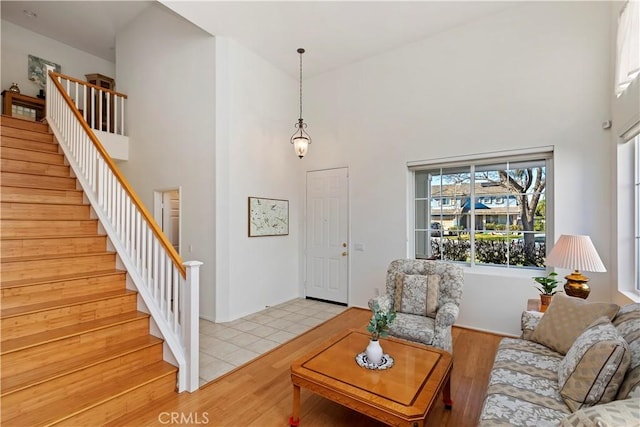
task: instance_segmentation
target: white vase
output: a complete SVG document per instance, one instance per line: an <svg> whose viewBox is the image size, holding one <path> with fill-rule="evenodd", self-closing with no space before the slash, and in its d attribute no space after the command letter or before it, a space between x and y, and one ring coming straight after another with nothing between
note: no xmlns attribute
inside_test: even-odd
<svg viewBox="0 0 640 427"><path fill-rule="evenodd" d="M368 362L375 365L379 365L382 361L383 351L378 340L370 340L369 344L365 351L367 358Z"/></svg>

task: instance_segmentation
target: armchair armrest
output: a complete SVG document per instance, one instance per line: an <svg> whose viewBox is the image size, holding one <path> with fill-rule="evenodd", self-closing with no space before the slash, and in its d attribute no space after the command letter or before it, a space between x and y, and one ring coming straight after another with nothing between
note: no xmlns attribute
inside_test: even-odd
<svg viewBox="0 0 640 427"><path fill-rule="evenodd" d="M521 338L527 340L528 340L533 332L536 328L544 313L536 311L523 311L521 317L521 327L522 333Z"/></svg>
<svg viewBox="0 0 640 427"><path fill-rule="evenodd" d="M387 311L393 310L394 301L389 294L383 294L369 300L368 305L373 312L373 308L376 301L381 309Z"/></svg>
<svg viewBox="0 0 640 427"><path fill-rule="evenodd" d="M439 307L436 314L435 323L435 328L445 328L449 327L453 325L457 319L459 312L459 307L452 302L448 302L443 305Z"/></svg>

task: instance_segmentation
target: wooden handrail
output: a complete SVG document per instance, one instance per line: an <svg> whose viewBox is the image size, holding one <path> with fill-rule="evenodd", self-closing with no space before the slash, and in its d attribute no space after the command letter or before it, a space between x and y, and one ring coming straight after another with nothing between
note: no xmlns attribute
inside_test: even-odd
<svg viewBox="0 0 640 427"><path fill-rule="evenodd" d="M182 277L186 279L186 269L181 258L138 197L134 190L130 186L100 142L75 106L75 104L66 92L56 77L68 78L67 76L50 71L52 77L52 81L56 86L91 140L124 189L138 208L144 218L180 272Z"/></svg>
<svg viewBox="0 0 640 427"><path fill-rule="evenodd" d="M65 79L79 84L97 89L123 98L128 99L127 95L105 88L101 87L85 81L80 80L76 78L62 74L54 72L52 72L52 75L61 77Z"/></svg>

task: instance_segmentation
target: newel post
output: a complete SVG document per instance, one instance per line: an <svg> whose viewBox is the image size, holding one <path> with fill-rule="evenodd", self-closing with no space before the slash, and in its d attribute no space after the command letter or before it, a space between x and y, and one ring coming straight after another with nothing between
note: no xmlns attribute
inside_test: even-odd
<svg viewBox="0 0 640 427"><path fill-rule="evenodd" d="M199 261L189 261L182 263L186 268L186 278L184 282L184 296L183 300L185 353L187 366L185 390L192 392L199 388L199 268L203 263Z"/></svg>

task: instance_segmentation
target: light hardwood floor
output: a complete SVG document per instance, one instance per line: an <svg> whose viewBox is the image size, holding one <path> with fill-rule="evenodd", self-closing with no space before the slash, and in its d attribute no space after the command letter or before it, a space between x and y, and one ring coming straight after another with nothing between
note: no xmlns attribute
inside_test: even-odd
<svg viewBox="0 0 640 427"><path fill-rule="evenodd" d="M114 421L111 426L161 426L183 424L217 426L287 426L292 406L292 387L290 377L290 363L331 336L347 328L364 328L370 317L370 311L351 307L343 313L208 384L193 394L184 393L163 399L154 404ZM452 375L452 388L453 410L447 410L438 403L429 414L427 427L443 426L454 427L476 426L493 360L500 336L454 327L454 365ZM301 400L301 427L336 427L340 426L361 427L376 427L382 424L302 389Z"/></svg>

